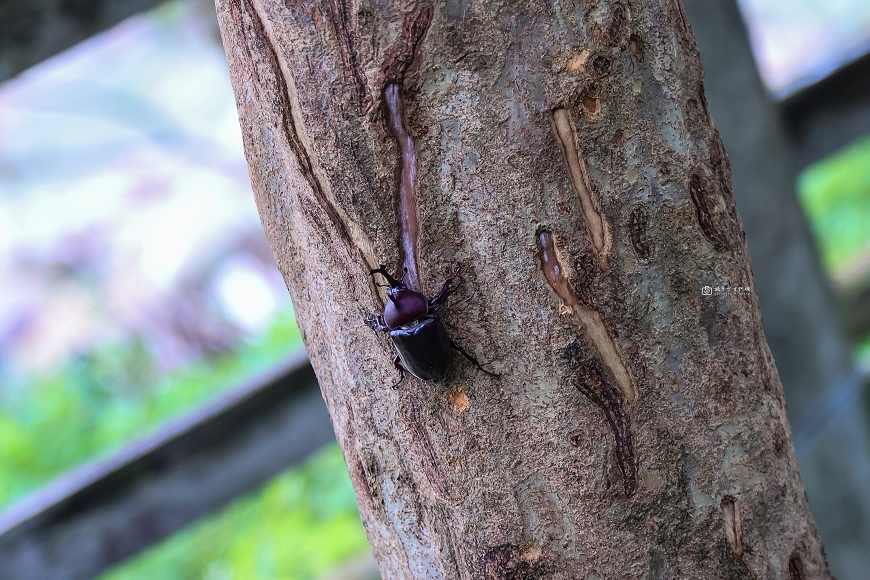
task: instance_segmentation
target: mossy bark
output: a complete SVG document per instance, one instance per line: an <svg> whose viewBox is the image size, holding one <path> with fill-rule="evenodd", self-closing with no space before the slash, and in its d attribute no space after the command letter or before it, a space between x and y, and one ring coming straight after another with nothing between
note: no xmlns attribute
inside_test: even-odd
<svg viewBox="0 0 870 580"><path fill-rule="evenodd" d="M727 157L705 105L699 56L679 1L635 2L354 3L347 1L216 0L255 193L265 230L291 294L298 320L356 490L364 524L385 579L545 578L830 578L794 458L780 384L765 341L743 234L733 203ZM367 274L381 262L393 270L415 261L422 290L432 295L461 262L465 282L441 315L452 337L501 377L489 377L458 357L449 375L437 384L409 378L396 390L390 340L362 324L365 316L383 310L384 295ZM391 124L384 90L398 84L404 127ZM399 213L399 195L412 187L415 214ZM415 147L398 145L403 129Z"/></svg>

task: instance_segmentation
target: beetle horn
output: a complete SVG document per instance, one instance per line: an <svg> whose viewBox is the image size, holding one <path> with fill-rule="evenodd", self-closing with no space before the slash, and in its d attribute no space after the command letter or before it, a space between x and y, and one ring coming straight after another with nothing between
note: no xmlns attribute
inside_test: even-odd
<svg viewBox="0 0 870 580"><path fill-rule="evenodd" d="M383 264L381 264L378 269L371 269L369 275L372 276L375 274L380 274L387 280L389 287L395 287L404 286L403 282L404 276L402 280L397 280L390 275Z"/></svg>

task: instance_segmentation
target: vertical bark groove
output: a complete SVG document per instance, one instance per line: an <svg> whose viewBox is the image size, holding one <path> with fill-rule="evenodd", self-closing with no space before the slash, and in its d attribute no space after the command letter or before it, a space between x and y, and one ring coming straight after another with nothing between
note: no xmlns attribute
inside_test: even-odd
<svg viewBox="0 0 870 580"><path fill-rule="evenodd" d="M342 217L342 211L327 192L327 188L319 176L314 158L300 120L294 117L294 112L298 111L298 101L293 96L294 92L292 77L283 65L263 15L263 10L256 0L234 0L228 3L236 16L237 22L244 22L246 15L253 29L252 39L261 42L262 50L277 86L275 93L281 113L283 133L300 167L301 172L311 189L320 212L325 213L330 224L339 238L339 245L346 253L349 260L348 267L357 261L357 253L365 264L373 265L371 245L358 228L348 224L346 217ZM311 220L318 222L317 211L304 204L308 211ZM246 45L246 51L250 59L254 60L250 47Z"/></svg>
<svg viewBox="0 0 870 580"><path fill-rule="evenodd" d="M354 36L351 30L351 20L347 4L349 0L325 0L324 6L333 28L338 46L340 58L344 72L349 75L353 102L359 112L365 109L367 102L369 101L365 76L359 64L357 52L354 45Z"/></svg>

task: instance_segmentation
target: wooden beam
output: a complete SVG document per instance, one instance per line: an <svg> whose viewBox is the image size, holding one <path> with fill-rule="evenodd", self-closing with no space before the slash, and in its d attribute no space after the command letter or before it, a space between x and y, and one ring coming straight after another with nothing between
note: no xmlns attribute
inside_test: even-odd
<svg viewBox="0 0 870 580"><path fill-rule="evenodd" d="M835 71L828 76L786 98L781 105L796 151L796 159L799 167L804 167L832 153L860 137L870 133L870 52Z"/></svg>
<svg viewBox="0 0 870 580"><path fill-rule="evenodd" d="M131 443L112 456L68 472L49 485L0 514L0 577L21 580L86 580L228 503L238 495L249 492L333 439L332 428L314 373L303 352L270 373L251 381L187 415L163 426L150 436Z"/></svg>
<svg viewBox="0 0 870 580"><path fill-rule="evenodd" d="M96 34L113 26L131 15L148 10L159 4L162 0L60 0L25 1L20 0L0 0L0 82L8 79L22 71Z"/></svg>

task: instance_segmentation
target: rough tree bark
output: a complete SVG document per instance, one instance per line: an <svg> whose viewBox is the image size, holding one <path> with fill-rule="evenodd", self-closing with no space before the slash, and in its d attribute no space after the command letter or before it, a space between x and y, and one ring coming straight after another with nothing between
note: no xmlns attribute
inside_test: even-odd
<svg viewBox="0 0 870 580"><path fill-rule="evenodd" d="M763 335L745 242L731 193L728 159L705 105L699 56L679 1L637 2L352 3L263 0L216 0L252 178L264 227L293 298L298 320L356 490L366 530L385 578L831 578L797 470L780 384ZM366 274L379 263L417 268L421 287L431 295L460 262L466 281L442 315L449 332L501 377L488 377L460 358L443 382L408 379L396 390L391 344L362 323L365 316L383 309L384 294ZM405 203L409 187L416 209Z"/></svg>

